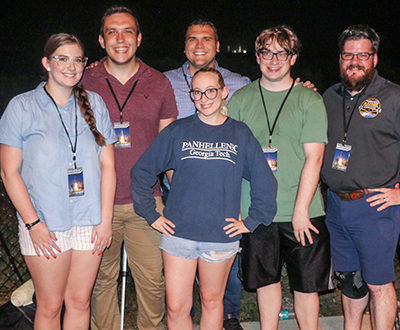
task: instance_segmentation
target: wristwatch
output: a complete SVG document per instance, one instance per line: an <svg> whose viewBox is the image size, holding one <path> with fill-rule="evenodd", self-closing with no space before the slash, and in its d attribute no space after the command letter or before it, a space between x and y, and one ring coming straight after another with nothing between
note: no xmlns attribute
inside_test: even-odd
<svg viewBox="0 0 400 330"><path fill-rule="evenodd" d="M26 225L24 226L28 229L26 230L31 230L33 226L34 226L40 222L40 219L37 219L37 220L31 223L24 224Z"/></svg>

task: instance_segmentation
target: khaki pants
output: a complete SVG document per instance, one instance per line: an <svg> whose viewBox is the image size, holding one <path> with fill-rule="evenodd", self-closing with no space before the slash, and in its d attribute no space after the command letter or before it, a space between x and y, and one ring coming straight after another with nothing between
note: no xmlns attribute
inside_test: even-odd
<svg viewBox="0 0 400 330"><path fill-rule="evenodd" d="M165 311L165 292L161 251L159 247L161 239L161 234L150 226L145 219L135 213L132 204L114 205L114 216L112 225L113 231L113 239L110 248L105 250L101 263L91 300L91 330L120 330L120 315L117 292L118 278L120 271L121 249L122 242L125 243L128 259L128 264L134 279L135 287L137 296L138 310L137 325L140 330L164 329L162 322ZM160 197L156 197L157 212L162 213L163 205Z"/></svg>

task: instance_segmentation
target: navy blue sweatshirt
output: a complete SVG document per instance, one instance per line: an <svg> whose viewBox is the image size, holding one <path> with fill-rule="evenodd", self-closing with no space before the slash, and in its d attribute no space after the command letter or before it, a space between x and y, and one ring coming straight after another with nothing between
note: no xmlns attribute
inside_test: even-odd
<svg viewBox="0 0 400 330"><path fill-rule="evenodd" d="M228 118L223 124L215 126L203 123L196 114L173 122L161 132L131 170L131 188L135 211L151 224L159 218L160 214L156 211L152 187L156 182L158 174L170 169L174 170L170 191L163 215L175 224L175 236L197 241L212 242L230 242L240 239L241 235L229 238L222 228L227 225L226 218L238 218L240 210L241 184L243 177L251 183L251 205L249 209L249 215L244 221L245 226L253 232L259 224L269 225L276 213L276 201L277 183L266 161L260 145L250 130L244 123Z"/></svg>

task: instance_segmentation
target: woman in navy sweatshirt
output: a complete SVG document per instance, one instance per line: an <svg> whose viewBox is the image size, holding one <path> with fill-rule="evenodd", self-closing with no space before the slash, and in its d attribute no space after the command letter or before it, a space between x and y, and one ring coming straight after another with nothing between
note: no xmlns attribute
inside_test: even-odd
<svg viewBox="0 0 400 330"><path fill-rule="evenodd" d="M152 227L163 233L161 248L163 252L167 299L169 329L192 329L192 321L190 315L194 279L198 268L202 303L201 329L222 329L223 317L223 299L227 278L234 259L239 249L239 242L242 233L253 232L259 224L269 225L276 212L276 194L277 184L263 154L261 147L249 129L245 124L227 117L227 108L224 100L229 95L220 72L212 68L203 68L196 72L192 80L190 95L197 109L197 113L189 117L175 121L162 131L132 169L132 193L135 211L146 219ZM173 170L170 191L163 215L157 213L151 187L155 184L158 174L167 170ZM242 221L240 217L240 199L242 177L251 183L251 204L248 217Z"/></svg>

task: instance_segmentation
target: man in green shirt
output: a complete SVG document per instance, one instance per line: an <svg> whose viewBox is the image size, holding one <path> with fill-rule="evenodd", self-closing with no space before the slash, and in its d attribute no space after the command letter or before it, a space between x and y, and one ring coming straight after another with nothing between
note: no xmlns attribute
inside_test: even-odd
<svg viewBox="0 0 400 330"><path fill-rule="evenodd" d="M327 135L327 122L325 108L321 96L312 90L295 83L291 75L291 68L296 62L301 44L294 32L288 26L282 25L261 31L255 42L256 57L261 73L261 78L237 91L229 102L230 116L247 124L262 145L266 159L266 166L270 166L274 173L278 182L278 193L277 197L278 211L273 224L267 227L260 225L254 233L246 235L242 240L242 257L244 288L251 290L256 290L260 313L261 329L277 329L279 314L281 307L281 287L280 282L282 262L286 262L290 287L294 292L296 319L301 329L318 329L319 298L317 293L328 289L330 265L329 238L325 224L323 202L319 187L320 172ZM247 215L250 198L250 188L248 182L244 181L242 195L242 218Z"/></svg>

